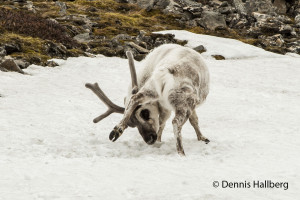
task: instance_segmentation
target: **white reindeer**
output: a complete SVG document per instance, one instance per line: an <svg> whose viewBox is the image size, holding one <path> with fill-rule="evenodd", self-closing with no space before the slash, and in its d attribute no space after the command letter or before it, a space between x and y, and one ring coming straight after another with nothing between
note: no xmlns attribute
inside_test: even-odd
<svg viewBox="0 0 300 200"><path fill-rule="evenodd" d="M127 127L137 127L141 136L147 144L154 144L156 140L161 141L161 136L167 120L170 116L172 110L176 113L172 122L176 143L177 150L180 155L185 155L182 143L181 130L188 118L195 131L198 139L207 143L210 141L201 134L198 124L198 118L195 109L206 100L209 90L209 71L200 54L192 49L173 44L165 44L153 50L142 62L143 67L136 77L133 57L130 52L125 52L128 58L131 73L132 83L128 91L128 95L125 99L125 109L116 105L109 100L99 87L97 83L93 84L86 83L86 87L92 90L109 108L107 112L94 119L95 124L115 111L124 114L122 120L114 128L109 137L110 140L115 141L119 138Z"/></svg>

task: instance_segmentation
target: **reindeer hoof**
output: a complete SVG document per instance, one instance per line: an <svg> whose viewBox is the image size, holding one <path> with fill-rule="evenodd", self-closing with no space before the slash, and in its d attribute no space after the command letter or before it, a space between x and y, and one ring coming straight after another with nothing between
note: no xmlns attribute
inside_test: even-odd
<svg viewBox="0 0 300 200"><path fill-rule="evenodd" d="M203 141L207 144L211 141L207 139L206 139Z"/></svg>
<svg viewBox="0 0 300 200"><path fill-rule="evenodd" d="M110 133L109 138L109 139L113 141L113 142L117 140L123 132L124 131L120 128L118 128L117 126L113 128L115 129Z"/></svg>
<svg viewBox="0 0 300 200"><path fill-rule="evenodd" d="M120 133L114 130L110 133L109 138L110 140L114 142L115 141L119 138L120 134Z"/></svg>

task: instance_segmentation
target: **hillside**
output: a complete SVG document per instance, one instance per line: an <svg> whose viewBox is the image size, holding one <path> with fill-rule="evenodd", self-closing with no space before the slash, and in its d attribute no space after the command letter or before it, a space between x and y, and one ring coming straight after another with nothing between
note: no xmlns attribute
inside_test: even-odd
<svg viewBox="0 0 300 200"><path fill-rule="evenodd" d="M69 1L35 1L9 0L0 2L0 64L0 70L15 70L20 71L32 64L56 66L54 62L47 62L52 58L63 58L81 56L91 56L95 54L100 54L111 56L125 57L124 51L129 50L133 51L136 60L142 60L149 50L164 43L176 43L184 45L185 41L177 40L171 35L166 36L154 34L151 32L171 29L188 30L192 32L237 39L246 43L274 52L282 54L289 52L299 54L300 50L299 30L300 26L300 4L298 0L283 1L279 0L249 1L233 0L223 1L215 0L211 1L201 0L196 1L188 0L183 1L175 0L146 1L138 0L117 0L85 1L81 0ZM13 59L14 63L6 61ZM206 51L204 47L200 52Z"/></svg>

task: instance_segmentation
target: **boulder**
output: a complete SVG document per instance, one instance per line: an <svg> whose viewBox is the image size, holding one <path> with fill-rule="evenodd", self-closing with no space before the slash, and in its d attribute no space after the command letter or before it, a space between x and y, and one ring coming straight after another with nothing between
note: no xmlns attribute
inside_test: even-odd
<svg viewBox="0 0 300 200"><path fill-rule="evenodd" d="M24 74L24 71L17 65L13 59L6 59L5 61L0 64L0 68L6 69L8 71L12 71L17 72L23 74Z"/></svg>
<svg viewBox="0 0 300 200"><path fill-rule="evenodd" d="M203 45L199 45L199 46L193 48L194 50L200 53L206 52L207 50Z"/></svg>
<svg viewBox="0 0 300 200"><path fill-rule="evenodd" d="M20 44L4 44L4 48L6 51L7 55L9 55L15 52L21 52L22 49Z"/></svg>
<svg viewBox="0 0 300 200"><path fill-rule="evenodd" d="M48 55L51 57L66 58L67 52L67 50L65 46L61 44L57 44L50 41L48 41L46 45L46 50Z"/></svg>
<svg viewBox="0 0 300 200"><path fill-rule="evenodd" d="M164 9L170 4L170 0L158 0L160 1L154 0L128 0L129 3L134 3L138 5L140 7L147 10L147 11L151 11L153 9L159 9L163 10Z"/></svg>
<svg viewBox="0 0 300 200"><path fill-rule="evenodd" d="M225 15L232 13L233 11L231 7L229 6L227 7L223 7L219 8L219 12L222 14L227 14Z"/></svg>
<svg viewBox="0 0 300 200"><path fill-rule="evenodd" d="M34 6L32 1L27 1L27 4L25 6L28 10L34 12L32 13L36 13L36 10Z"/></svg>
<svg viewBox="0 0 300 200"><path fill-rule="evenodd" d="M4 47L0 47L0 58L6 56L7 54L7 53Z"/></svg>
<svg viewBox="0 0 300 200"><path fill-rule="evenodd" d="M74 39L80 43L87 43L91 41L92 39L89 33L81 33L83 34L79 34L73 37L73 39Z"/></svg>
<svg viewBox="0 0 300 200"><path fill-rule="evenodd" d="M300 14L298 14L295 18L295 24L298 25L298 23L300 28Z"/></svg>
<svg viewBox="0 0 300 200"><path fill-rule="evenodd" d="M59 66L59 64L52 60L48 61L47 60L46 65L49 67L54 67Z"/></svg>
<svg viewBox="0 0 300 200"><path fill-rule="evenodd" d="M60 11L59 14L61 15L65 15L68 13L66 12L67 8L66 3L60 1L56 1L55 4L56 6L60 7Z"/></svg>
<svg viewBox="0 0 300 200"><path fill-rule="evenodd" d="M183 7L183 11L184 11L190 14L191 18L196 18L201 16L203 10L201 6L201 4L195 6L191 6Z"/></svg>
<svg viewBox="0 0 300 200"><path fill-rule="evenodd" d="M239 14L243 15L247 15L247 11L245 5L242 0L233 0L233 4L234 6L237 10Z"/></svg>
<svg viewBox="0 0 300 200"><path fill-rule="evenodd" d="M258 37L261 41L262 44L267 47L270 46L278 47L282 47L284 45L285 41L283 40L283 36L280 34L275 34L277 35L269 36L262 35Z"/></svg>
<svg viewBox="0 0 300 200"><path fill-rule="evenodd" d="M22 69L28 68L27 67L31 64L29 62L22 60L14 60L15 63Z"/></svg>
<svg viewBox="0 0 300 200"><path fill-rule="evenodd" d="M270 14L272 15L276 14L276 10L272 3L272 0L247 0L245 6L246 12L249 14L253 12L257 12L266 14Z"/></svg>
<svg viewBox="0 0 300 200"><path fill-rule="evenodd" d="M292 33L293 29L290 25L286 24L285 24L281 26L279 31L281 34L285 34L290 35Z"/></svg>
<svg viewBox="0 0 300 200"><path fill-rule="evenodd" d="M274 0L273 6L276 8L276 12L280 14L286 14L287 10L286 0Z"/></svg>
<svg viewBox="0 0 300 200"><path fill-rule="evenodd" d="M29 62L36 65L40 65L43 64L42 61L43 60L39 57L37 56L33 56L29 58Z"/></svg>
<svg viewBox="0 0 300 200"><path fill-rule="evenodd" d="M220 28L224 28L226 27L226 23L225 18L222 14L212 11L203 11L202 16L197 22L199 25L207 29L211 30L215 30Z"/></svg>

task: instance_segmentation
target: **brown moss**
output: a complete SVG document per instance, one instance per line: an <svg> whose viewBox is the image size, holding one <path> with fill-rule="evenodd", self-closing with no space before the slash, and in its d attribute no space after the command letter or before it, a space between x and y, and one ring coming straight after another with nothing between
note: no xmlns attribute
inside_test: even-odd
<svg viewBox="0 0 300 200"><path fill-rule="evenodd" d="M116 10L119 4L116 1L112 0L108 0L94 1L78 0L77 0L72 3L74 4L84 5L87 6L91 6L95 7L99 9L103 9L108 11L112 11Z"/></svg>
<svg viewBox="0 0 300 200"><path fill-rule="evenodd" d="M266 48L265 46L265 50L270 51L275 53L284 54L286 53L286 50L285 49L281 47L271 46L267 46Z"/></svg>
<svg viewBox="0 0 300 200"><path fill-rule="evenodd" d="M36 57L40 57L42 62L46 62L51 57L46 55L45 41L39 38L35 38L27 36L25 36L13 33L5 33L1 35L0 40L0 44L17 44L21 46L22 52L16 52L11 54L10 56L17 58L23 58L28 61L32 60L32 58ZM40 63L35 63L38 64Z"/></svg>

